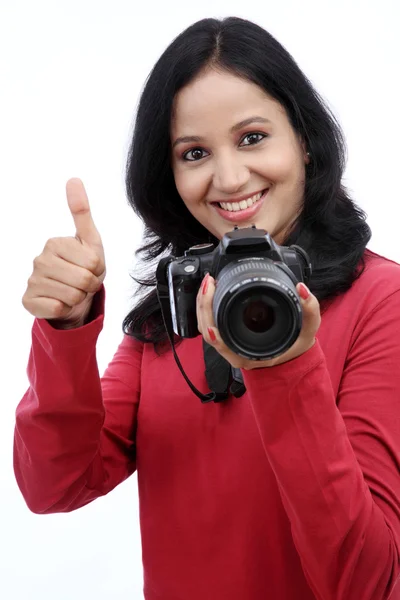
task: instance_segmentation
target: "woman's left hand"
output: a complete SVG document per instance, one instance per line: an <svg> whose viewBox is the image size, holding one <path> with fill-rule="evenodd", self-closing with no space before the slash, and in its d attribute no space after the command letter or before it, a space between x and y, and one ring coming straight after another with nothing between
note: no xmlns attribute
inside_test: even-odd
<svg viewBox="0 0 400 600"><path fill-rule="evenodd" d="M215 281L208 273L204 278L197 297L197 314L198 328L207 343L213 346L233 367L248 370L259 368L275 366L291 360L301 355L311 348L315 342L315 338L321 322L319 302L303 283L299 283L296 288L301 300L303 315L303 325L299 336L294 344L283 354L276 358L263 361L255 361L246 359L236 354L224 344L214 323L212 307L215 290Z"/></svg>

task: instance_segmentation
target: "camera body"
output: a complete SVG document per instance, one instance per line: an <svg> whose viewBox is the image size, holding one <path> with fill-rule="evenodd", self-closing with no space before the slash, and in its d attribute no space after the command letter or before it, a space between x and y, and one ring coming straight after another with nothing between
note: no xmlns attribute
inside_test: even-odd
<svg viewBox="0 0 400 600"><path fill-rule="evenodd" d="M216 280L216 290L213 303L214 321L224 342L237 354L253 360L264 360L278 356L289 348L298 336L302 323L301 305L295 286L299 281L307 282L311 274L311 264L305 251L297 246L278 246L266 231L254 227L229 231L215 248L212 244L203 244L191 247L180 257L170 256L159 261L156 275L159 294L168 295L173 329L179 337L192 338L199 334L197 323L196 300L200 285L207 271Z"/></svg>

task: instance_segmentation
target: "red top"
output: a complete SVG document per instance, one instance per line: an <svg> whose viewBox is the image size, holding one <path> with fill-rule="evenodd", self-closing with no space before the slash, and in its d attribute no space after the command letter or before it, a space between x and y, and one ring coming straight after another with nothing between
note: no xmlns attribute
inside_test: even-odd
<svg viewBox="0 0 400 600"><path fill-rule="evenodd" d="M367 270L348 292L335 299L324 311L316 344L307 353L283 365L243 372L247 391L243 397L205 405L191 392L175 364L171 351L157 357L152 346L125 336L101 380L96 361L96 342L103 325L105 296L103 287L97 295L95 319L79 329L63 331L54 329L46 320L34 320L28 371L30 386L17 408L15 436L15 476L29 508L37 514L72 511L109 492L137 468L144 571L144 592L147 600L375 600L400 599L400 583L390 597L400 570L400 265L366 251ZM207 393L201 336L181 342L177 350L188 376L201 391Z"/></svg>

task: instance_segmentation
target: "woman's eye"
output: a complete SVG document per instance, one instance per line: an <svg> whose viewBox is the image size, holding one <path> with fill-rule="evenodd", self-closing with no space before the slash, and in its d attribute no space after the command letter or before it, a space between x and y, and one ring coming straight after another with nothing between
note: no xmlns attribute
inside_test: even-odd
<svg viewBox="0 0 400 600"><path fill-rule="evenodd" d="M202 158L204 157L204 155L205 151L203 149L199 148L193 148L183 154L183 159L189 161L197 161Z"/></svg>
<svg viewBox="0 0 400 600"><path fill-rule="evenodd" d="M253 145L258 143L263 140L266 136L266 134L256 133L251 133L246 135L243 139L241 144L240 145L248 146L249 145ZM246 141L247 139L247 143L242 143Z"/></svg>
<svg viewBox="0 0 400 600"><path fill-rule="evenodd" d="M182 157L184 160L192 162L198 161L208 155L208 153L204 149L200 148L192 148L184 153ZM258 133L254 132L246 135L241 141L240 146L247 146L254 145L260 143L263 139L267 137L267 134Z"/></svg>

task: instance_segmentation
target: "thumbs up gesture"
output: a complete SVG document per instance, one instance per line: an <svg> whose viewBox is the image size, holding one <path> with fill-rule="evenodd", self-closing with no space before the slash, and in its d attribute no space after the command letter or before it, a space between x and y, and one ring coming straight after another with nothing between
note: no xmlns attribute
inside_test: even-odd
<svg viewBox="0 0 400 600"><path fill-rule="evenodd" d="M76 230L75 237L50 238L46 243L42 253L33 260L34 267L21 303L35 317L49 320L54 327L61 329L70 329L84 325L90 311L94 295L100 289L106 274L105 257L101 238L92 218L88 198L82 182L78 179L70 179L66 186L67 201L74 221Z"/></svg>

